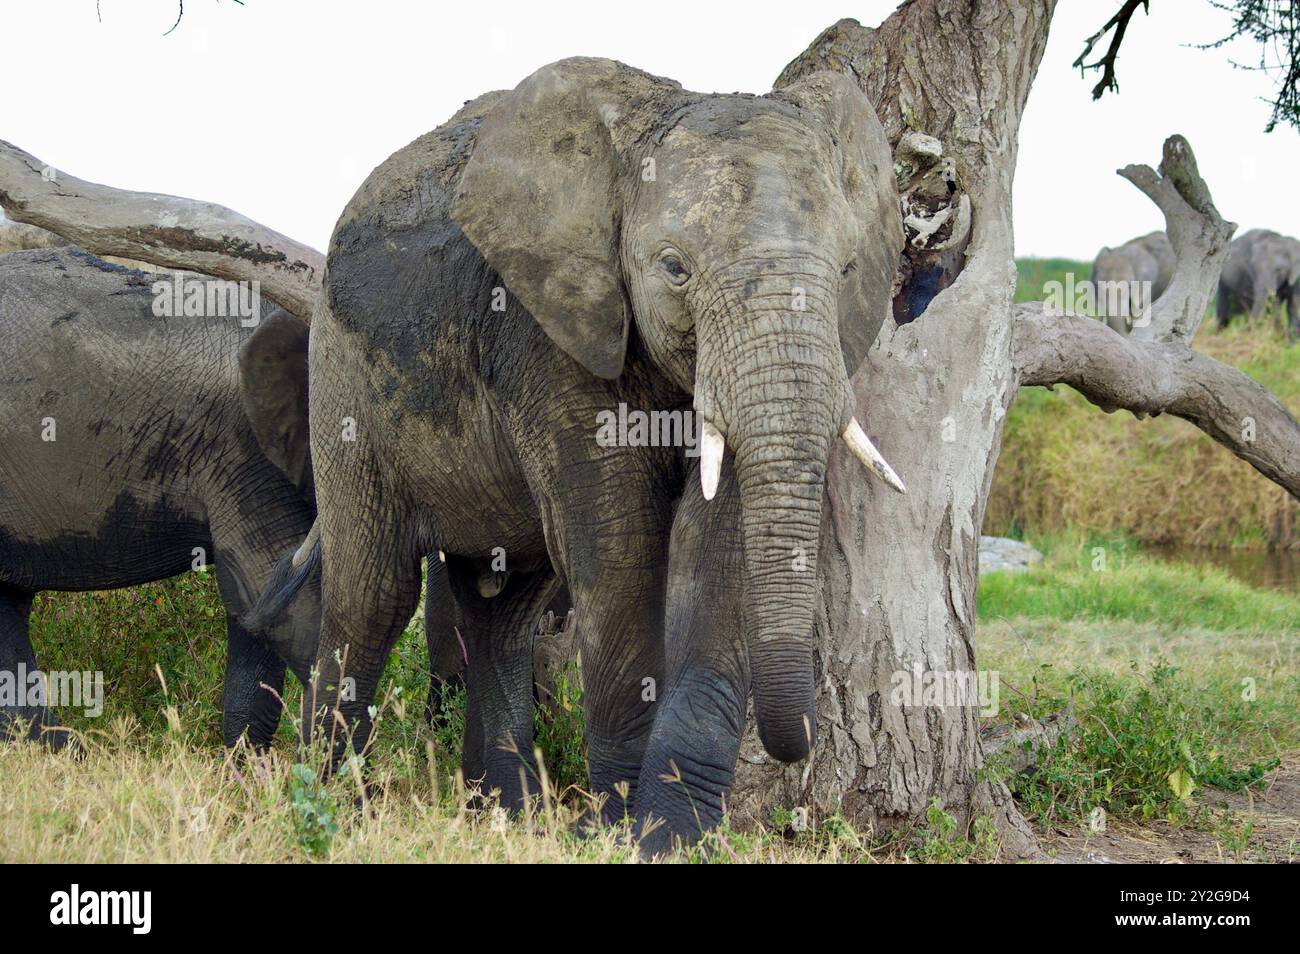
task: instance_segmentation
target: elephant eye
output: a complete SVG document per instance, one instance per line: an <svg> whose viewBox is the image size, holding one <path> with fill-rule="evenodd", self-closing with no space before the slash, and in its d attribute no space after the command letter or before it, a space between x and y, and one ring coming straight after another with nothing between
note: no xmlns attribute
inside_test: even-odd
<svg viewBox="0 0 1300 954"><path fill-rule="evenodd" d="M668 252L660 256L659 263L666 273L670 282L677 286L682 286L690 279L691 273L680 257L676 253Z"/></svg>
<svg viewBox="0 0 1300 954"><path fill-rule="evenodd" d="M845 264L841 272L842 276L847 274L852 271L856 270L857 266L856 260L854 259Z"/></svg>

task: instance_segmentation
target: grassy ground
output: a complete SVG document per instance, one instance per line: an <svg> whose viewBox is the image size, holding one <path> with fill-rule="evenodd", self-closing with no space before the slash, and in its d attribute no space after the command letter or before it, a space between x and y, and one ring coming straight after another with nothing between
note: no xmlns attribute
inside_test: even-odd
<svg viewBox="0 0 1300 954"><path fill-rule="evenodd" d="M105 667L105 715L92 721L65 710L60 717L80 730L85 756L79 760L28 745L0 745L0 771L7 780L0 798L0 861L424 861L631 861L625 832L578 840L568 833L584 804L579 691L571 687L537 720L544 763L552 768L552 798L534 817L508 823L499 813L466 811L458 773L459 726L430 731L421 718L427 682L421 620L413 622L389 665L377 743L365 769L371 783L359 812L359 772L350 770L323 789L298 758L289 717L269 759L223 752L217 734L224 626L212 579L194 575L131 591L89 595L51 594L40 597L33 636L46 668ZM1032 778L1013 776L994 762L988 771L1005 775L1050 848L1068 858L1103 838L1111 856L1151 843L1160 852L1191 838L1198 858L1278 859L1294 857L1300 811L1273 817L1262 808L1274 787L1300 777L1300 598L1252 589L1217 571L1150 561L1130 539L1058 535L1033 541L1047 552L1046 563L1024 575L989 575L980 586L979 666L999 672L1002 722L1018 711L1038 718L1072 703L1082 726L1073 740L1050 753ZM937 805L917 828L877 843L835 818L811 833L724 831L707 845L711 858L732 861L978 861L998 858L997 837L985 824L961 832ZM1099 814L1111 823L1103 833L1094 832ZM1223 808L1234 797L1249 804Z"/></svg>
<svg viewBox="0 0 1300 954"><path fill-rule="evenodd" d="M1028 536L1048 554L1044 564L1023 575L992 574L981 582L976 649L980 668L998 672L1002 722L1017 712L1038 718L1072 705L1080 730L1043 758L1032 777L1012 776L996 758L987 771L1005 777L1049 849L1073 860L1099 853L1116 860L1296 860L1300 821L1300 597L1248 587L1218 570L1162 563L1142 555L1143 542L1254 546L1295 541L1295 504L1183 422L1104 415L1067 390L1026 389L1012 409L985 529ZM421 719L428 681L421 619L410 626L388 666L376 743L366 766L368 790L351 769L322 789L311 764L299 764L292 719L284 719L274 753L264 759L223 751L218 730L225 619L211 577L195 575L112 594L43 594L36 607L32 637L44 668L104 671L105 713L94 720L64 709L59 716L80 733L84 758L54 756L32 745L0 745L0 861L632 861L624 832L578 840L567 832L585 804L580 698L571 684L537 720L537 737L553 788L549 803L532 817L508 823L498 812L468 812L458 775L459 725L431 731ZM980 822L964 832L936 805L916 828L877 843L835 817L808 833L723 831L707 845L711 859L729 861L985 861L1000 857L995 834ZM1300 347L1288 349L1266 329L1231 328L1225 335L1200 335L1196 346L1243 369L1300 411ZM1039 298L1045 281L1087 276L1086 264L1060 260L1022 260L1019 299ZM286 692L287 712L296 712L296 690Z"/></svg>
<svg viewBox="0 0 1300 954"><path fill-rule="evenodd" d="M985 532L996 534L1049 533L1074 528L1097 533L1124 532L1147 544L1173 543L1219 547L1300 547L1300 506L1280 489L1186 422L1172 418L1138 421L1125 412L1105 415L1069 388L1024 388L1010 412L985 521ZM1240 368L1276 395L1295 414L1300 414L1300 346L1287 347L1276 321L1247 329L1239 318L1225 333L1216 333L1207 321L1194 342L1195 349ZM1017 300L1042 299L1044 284L1074 272L1076 281L1088 276L1088 264L1061 259L1020 260Z"/></svg>

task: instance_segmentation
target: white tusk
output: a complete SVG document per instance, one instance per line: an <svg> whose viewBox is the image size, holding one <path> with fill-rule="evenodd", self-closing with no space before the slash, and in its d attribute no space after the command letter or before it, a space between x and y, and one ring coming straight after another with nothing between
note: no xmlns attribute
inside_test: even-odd
<svg viewBox="0 0 1300 954"><path fill-rule="evenodd" d="M319 521L315 521L311 527L308 535L292 558L292 565L295 569L301 567L308 559L312 550L318 542L320 536Z"/></svg>
<svg viewBox="0 0 1300 954"><path fill-rule="evenodd" d="M842 437L859 461L898 492L906 494L906 488L899 477L871 442L857 420L853 418L843 432Z"/></svg>
<svg viewBox="0 0 1300 954"><path fill-rule="evenodd" d="M719 480L725 444L725 439L718 429L710 422L706 420L702 426L700 454L700 471L702 492L705 500L713 500Z"/></svg>

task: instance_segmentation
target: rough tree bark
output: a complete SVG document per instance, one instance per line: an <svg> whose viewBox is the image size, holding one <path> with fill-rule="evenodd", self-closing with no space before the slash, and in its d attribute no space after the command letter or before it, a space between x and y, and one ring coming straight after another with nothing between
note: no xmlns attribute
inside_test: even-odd
<svg viewBox="0 0 1300 954"><path fill-rule="evenodd" d="M860 467L838 448L831 462L820 561L822 595L816 634L821 678L817 748L803 765L783 766L768 759L751 731L743 743L731 808L738 820L767 820L771 806L803 806L815 822L837 811L860 825L886 827L918 820L933 798L965 822L981 814L997 822L1008 856L1035 855L1037 841L1002 785L983 778L977 707L900 704L895 688L915 671L967 674L976 668L974 638L978 540L1007 410L1020 386L1070 383L1105 410L1127 408L1140 416L1168 412L1184 417L1300 497L1300 427L1274 398L1239 372L1190 351L1188 345L1217 276L1233 226L1218 218L1186 144L1178 136L1168 142L1160 175L1142 166L1121 171L1164 210L1179 262L1177 276L1142 333L1126 339L1094 320L1049 312L1042 304L1015 309L1011 195L1020 118L1046 42L1055 0L909 0L874 31L847 19L830 27L781 74L778 87L816 69L837 69L855 78L875 105L895 147L909 241L903 272L910 284L854 384L859 419L909 486L905 497L864 476ZM120 253L119 236L132 239L126 255L228 277L250 277L250 261L279 279L285 308L308 318L321 271L318 255L219 207L207 206L182 229L159 228L157 204L199 205L166 197L137 197L86 184L30 192L36 160L10 147L0 151L0 201L18 217L72 238L94 252Z"/></svg>
<svg viewBox="0 0 1300 954"><path fill-rule="evenodd" d="M56 170L8 142L0 141L0 204L11 219L45 229L94 254L143 261L160 267L189 270L231 281L259 281L261 293L297 317L309 321L324 273L324 255L217 204L157 194L128 192L81 180Z"/></svg>
<svg viewBox="0 0 1300 954"><path fill-rule="evenodd" d="M968 195L973 220L963 268L914 322L887 325L854 384L860 421L910 488L903 497L865 479L838 450L831 464L820 566L823 596L817 638L822 686L817 750L805 765L784 766L767 758L751 733L743 744L731 809L739 816L765 819L772 804L804 806L814 823L837 810L859 824L886 826L918 819L934 797L962 821L984 814L997 822L1010 855L1029 855L1036 849L1032 834L1003 786L982 781L977 708L894 705L897 673L970 671L976 668L973 644L978 538L1005 416L1015 390L1011 358L1011 306L1014 287L1011 194L1020 117L1046 41L1053 0L921 0L905 4L875 30L844 20L824 32L784 71L777 85L817 69L838 69L855 78L875 105L895 146L911 130L936 138L955 169L956 189ZM914 243L924 230L908 229Z"/></svg>

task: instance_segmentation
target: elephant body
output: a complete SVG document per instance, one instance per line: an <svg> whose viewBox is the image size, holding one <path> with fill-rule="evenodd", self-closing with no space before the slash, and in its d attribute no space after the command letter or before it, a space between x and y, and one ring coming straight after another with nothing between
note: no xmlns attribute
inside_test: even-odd
<svg viewBox="0 0 1300 954"><path fill-rule="evenodd" d="M1246 313L1254 323L1262 314L1270 296L1275 296L1287 309L1289 333L1292 338L1300 334L1300 240L1265 229L1255 229L1247 232L1232 242L1228 259L1221 272L1216 313L1218 328L1225 327L1233 314Z"/></svg>
<svg viewBox="0 0 1300 954"><path fill-rule="evenodd" d="M1103 248L1094 260L1092 275L1097 298L1097 314L1113 329L1124 335L1164 291L1172 278L1176 263L1176 256L1165 232L1157 231L1131 240L1116 248Z"/></svg>
<svg viewBox="0 0 1300 954"><path fill-rule="evenodd" d="M537 788L532 748L532 633L562 582L572 598L581 653L590 782L608 820L630 811L667 820L657 838L696 836L721 817L750 691L763 744L779 759L802 759L813 743L812 618L825 470L831 444L841 433L863 462L902 488L854 419L849 381L888 314L903 239L891 152L869 103L847 79L822 73L770 97L701 95L609 60L573 59L541 69L513 91L486 94L375 169L344 212L331 241L324 293L311 330L310 417L318 503L317 544L306 544L267 587L261 607L283 606L319 559L323 572L322 625L310 726L335 704L363 747L369 735L368 709L388 653L417 604L420 554L443 549L449 586L465 622L469 688L464 771L514 807ZM665 647L681 641L666 623L674 513L683 493L702 504L720 490L734 498L720 503L747 607L741 647L731 627L703 628L687 674L665 667ZM691 413L697 441L601 440L601 420L623 409ZM683 773L676 783L643 760L648 748ZM655 718L664 693L677 693L670 721ZM657 797L648 790L671 787L682 797ZM350 677L355 695L337 691Z"/></svg>
<svg viewBox="0 0 1300 954"><path fill-rule="evenodd" d="M20 252L0 257L0 317L7 333L0 340L0 441L6 450L0 457L0 669L37 668L27 629L32 596L42 590L78 591L127 587L172 576L199 566L214 567L228 619L228 660L223 699L223 737L231 745L246 731L254 744L267 744L278 723L280 702L259 684L280 688L286 663L272 647L311 658L317 633L320 600L309 592L263 640L240 622L282 549L307 531L313 515L305 429L305 326L280 311L264 316L256 329L242 327L238 318L155 317L154 277L111 264L75 249ZM21 716L38 729L56 724L45 707L19 706L4 713L5 722ZM241 387L241 362L264 377L252 388ZM258 437L276 445L270 457Z"/></svg>

